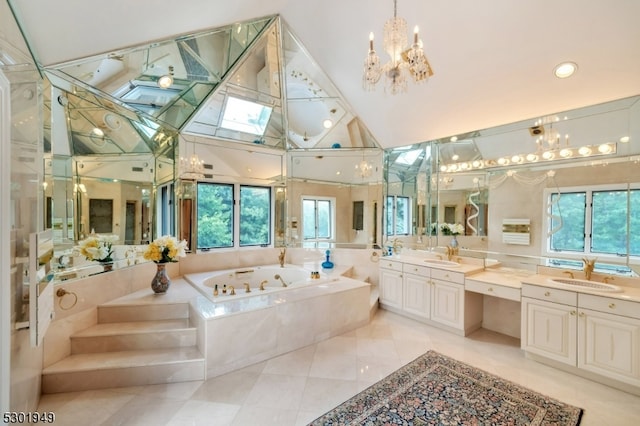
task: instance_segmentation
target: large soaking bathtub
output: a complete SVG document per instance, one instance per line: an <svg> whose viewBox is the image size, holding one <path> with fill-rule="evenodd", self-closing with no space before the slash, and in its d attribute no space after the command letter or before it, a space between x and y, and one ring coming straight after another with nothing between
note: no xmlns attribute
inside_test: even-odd
<svg viewBox="0 0 640 426"><path fill-rule="evenodd" d="M200 273L187 274L182 277L206 297L207 302L199 304L205 320L203 341L206 342L207 377L214 377L309 345L352 330L368 323L370 316L370 284L343 276L337 271L326 273L292 265L266 265ZM213 290L218 285L218 296L213 296ZM246 292L245 283L249 286L251 292ZM231 286L235 291L235 295L231 295ZM315 275L311 272L319 272L319 278ZM227 293L221 292L226 285Z"/></svg>
<svg viewBox="0 0 640 426"><path fill-rule="evenodd" d="M227 270L185 275L186 280L214 303L218 303L256 296L262 296L285 291L298 289L308 286L319 285L338 280L339 277L332 277L320 271L315 271L293 265L286 265L282 268L278 265L265 265ZM217 295L213 292L217 289Z"/></svg>

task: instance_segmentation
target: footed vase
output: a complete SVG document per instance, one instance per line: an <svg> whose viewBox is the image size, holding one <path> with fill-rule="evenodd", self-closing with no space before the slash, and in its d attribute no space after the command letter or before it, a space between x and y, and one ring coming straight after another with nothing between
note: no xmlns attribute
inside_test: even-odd
<svg viewBox="0 0 640 426"><path fill-rule="evenodd" d="M155 294L165 294L167 291L171 283L167 272L165 263L158 263L156 273L151 283L151 287Z"/></svg>

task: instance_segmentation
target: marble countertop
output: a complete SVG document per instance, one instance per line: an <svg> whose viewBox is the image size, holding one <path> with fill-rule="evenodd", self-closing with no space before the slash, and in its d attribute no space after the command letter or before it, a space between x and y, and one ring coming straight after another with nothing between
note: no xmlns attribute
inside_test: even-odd
<svg viewBox="0 0 640 426"><path fill-rule="evenodd" d="M482 264L476 263L477 259L470 259L460 258L461 262L456 266L428 264L428 259L437 259L433 256L420 256L400 254L390 256L386 256L382 259L434 268L463 273L466 280L498 285L520 289L523 284L528 284L587 294L624 300L640 302L640 286L634 286L625 284L609 283L621 288L622 292L612 292L561 284L553 282L553 278L568 278L564 276L557 276L542 274L526 270L504 267L497 265L486 268Z"/></svg>
<svg viewBox="0 0 640 426"><path fill-rule="evenodd" d="M499 285L507 287L520 289L523 280L535 274L534 272L508 268L488 268L480 272L465 277L465 280L485 283Z"/></svg>
<svg viewBox="0 0 640 426"><path fill-rule="evenodd" d="M555 278L565 278L567 277L562 277L538 274L533 274L533 275L523 278L522 283L568 291L571 291L599 296L631 301L640 302L640 287L621 285L610 283L621 288L622 292L601 291L587 288L578 288L571 286L559 284L552 281Z"/></svg>
<svg viewBox="0 0 640 426"><path fill-rule="evenodd" d="M381 259L381 261L388 260L401 262L419 266L423 266L431 268L447 270L447 271L463 273L465 276L475 274L482 271L485 267L480 263L472 262L476 259L463 259L457 266L441 265L429 263L429 260L443 260L433 256L416 256L399 254L399 255L386 256ZM454 256L454 259L460 257Z"/></svg>

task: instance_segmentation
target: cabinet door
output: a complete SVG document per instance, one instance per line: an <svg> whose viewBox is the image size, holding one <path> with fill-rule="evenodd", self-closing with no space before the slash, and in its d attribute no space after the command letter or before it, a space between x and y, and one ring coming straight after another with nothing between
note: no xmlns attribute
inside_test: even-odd
<svg viewBox="0 0 640 426"><path fill-rule="evenodd" d="M429 301L430 297L429 278L422 276L410 274L404 274L403 291L404 303L403 307L406 312L428 319L430 315L430 306Z"/></svg>
<svg viewBox="0 0 640 426"><path fill-rule="evenodd" d="M618 380L636 385L640 384L640 320L631 318L583 309L580 309L578 327L578 367L590 371Z"/></svg>
<svg viewBox="0 0 640 426"><path fill-rule="evenodd" d="M576 307L522 297L522 331L521 336L523 349L529 352L575 366L577 361L577 311Z"/></svg>
<svg viewBox="0 0 640 426"><path fill-rule="evenodd" d="M380 301L382 304L401 309L402 307L403 282L402 273L393 270L385 269L380 269Z"/></svg>
<svg viewBox="0 0 640 426"><path fill-rule="evenodd" d="M461 285L438 280L432 280L431 307L431 320L442 324L459 329L463 329L464 295L464 287Z"/></svg>

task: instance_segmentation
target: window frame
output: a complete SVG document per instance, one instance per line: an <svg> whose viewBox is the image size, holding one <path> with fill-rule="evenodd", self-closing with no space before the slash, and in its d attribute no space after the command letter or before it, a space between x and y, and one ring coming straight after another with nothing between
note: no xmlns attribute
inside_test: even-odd
<svg viewBox="0 0 640 426"><path fill-rule="evenodd" d="M334 197L309 195L302 195L300 199L300 212L301 216L300 231L301 235L300 236L304 248L327 248L336 241L336 198ZM304 229L305 225L304 220L305 216L304 211L304 204L305 200L309 200L314 201L315 207L315 220L317 226L317 207L318 201L329 201L330 213L329 238L324 238L318 237L318 227L315 225L315 237L307 239L305 236Z"/></svg>
<svg viewBox="0 0 640 426"><path fill-rule="evenodd" d="M640 264L640 254L627 254L630 250L630 238L633 230L630 229L631 223L629 211L630 205L629 199L627 197L627 212L626 216L627 236L627 246L624 250L624 254L615 254L592 251L593 221L593 194L611 191L640 191L640 182L632 183L563 187L549 188L545 188L543 192L543 219L541 229L542 255L551 258L557 257L560 255L564 258L580 260L585 257L597 257L600 262L617 262L628 257L630 264ZM559 193L562 195L574 193L585 193L585 230L583 238L584 250L580 252L578 251L557 251L551 249L551 235L548 234L551 229L550 202L552 196Z"/></svg>
<svg viewBox="0 0 640 426"><path fill-rule="evenodd" d="M241 183L215 182L213 181L196 181L196 188L195 219L195 245L198 252L222 251L227 250L250 249L257 247L273 247L274 235L274 225L275 203L274 188L270 186ZM233 244L219 247L200 247L200 232L198 222L200 205L198 185L213 185L231 187L233 200L231 233L232 243ZM241 214L241 189L244 188L263 188L268 190L269 198L269 220L268 243L250 244L241 244L240 240Z"/></svg>
<svg viewBox="0 0 640 426"><path fill-rule="evenodd" d="M412 197L401 195L386 195L385 200L385 212L386 230L387 236L408 236L412 234ZM397 233L397 211L398 199L406 200L406 233ZM392 223L389 223L389 199L393 199L391 215L393 219ZM392 232L389 232L391 228Z"/></svg>

